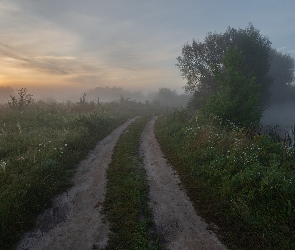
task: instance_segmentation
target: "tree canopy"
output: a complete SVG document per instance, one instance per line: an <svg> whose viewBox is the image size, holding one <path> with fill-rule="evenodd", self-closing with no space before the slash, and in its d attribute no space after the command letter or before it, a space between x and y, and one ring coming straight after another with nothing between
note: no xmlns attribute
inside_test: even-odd
<svg viewBox="0 0 295 250"><path fill-rule="evenodd" d="M251 75L254 74L256 78L256 83L260 85L260 96L259 105L263 108L267 105L270 94L269 89L272 79L268 73L270 68L270 59L271 43L267 37L261 35L259 30L258 30L251 24L245 29L235 29L230 27L223 33L209 33L203 42L193 40L192 44L184 44L182 51L182 55L177 58L178 62L177 66L179 67L182 76L187 79L187 83L185 87L186 91L192 93L195 99L197 99L197 105L200 106L200 100L203 99L207 100L217 89L217 85L213 70L211 69L215 68L221 72L223 71L224 67L223 61L226 51L230 48L234 49L235 48L243 53L244 57L243 63L247 65L245 74Z"/></svg>
<svg viewBox="0 0 295 250"><path fill-rule="evenodd" d="M223 69L216 67L212 69L213 73L213 78L216 82L217 86L217 91L212 94L202 109L207 113L216 115L225 120L229 120L237 124L244 126L248 126L252 123L257 124L261 117L262 112L258 107L260 96L260 85L256 83L257 79L254 74L255 73L248 74L248 66L244 64L245 58L242 52L235 48L228 48L222 61L223 65Z"/></svg>

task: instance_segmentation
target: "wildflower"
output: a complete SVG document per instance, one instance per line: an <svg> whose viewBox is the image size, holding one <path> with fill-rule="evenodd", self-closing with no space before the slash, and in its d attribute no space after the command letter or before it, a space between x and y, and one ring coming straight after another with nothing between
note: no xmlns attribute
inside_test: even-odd
<svg viewBox="0 0 295 250"><path fill-rule="evenodd" d="M2 161L0 163L0 167L3 171L4 173L6 170L6 162Z"/></svg>
<svg viewBox="0 0 295 250"><path fill-rule="evenodd" d="M65 144L65 147L67 147L67 144Z"/></svg>
<svg viewBox="0 0 295 250"><path fill-rule="evenodd" d="M21 127L19 123L17 123L17 127L18 127L20 133L22 133L22 131Z"/></svg>

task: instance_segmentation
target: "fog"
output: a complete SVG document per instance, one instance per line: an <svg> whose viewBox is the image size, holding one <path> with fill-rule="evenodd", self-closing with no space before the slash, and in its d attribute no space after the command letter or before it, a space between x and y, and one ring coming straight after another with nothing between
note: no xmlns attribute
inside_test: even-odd
<svg viewBox="0 0 295 250"><path fill-rule="evenodd" d="M284 103L282 104L278 104L269 106L264 112L263 116L261 120L261 124L264 126L273 126L271 127L279 126L280 128L280 133L283 137L285 134L285 132L289 131L294 128L295 122L295 103Z"/></svg>
<svg viewBox="0 0 295 250"><path fill-rule="evenodd" d="M289 137L294 141L295 136L294 131L295 127L295 88L294 84L285 84L278 88L275 84L270 88L271 92L270 100L270 104L264 112L260 122L264 127L268 126L273 128L276 127L276 132L283 138ZM294 142L291 144L294 145Z"/></svg>
<svg viewBox="0 0 295 250"><path fill-rule="evenodd" d="M85 89L69 87L49 88L51 87L43 88L27 88L27 93L33 95L33 99L36 101L40 100L47 101L67 102L66 101L78 102L84 94L86 101L94 101L107 102L116 101L123 97L123 98L139 102L145 102L147 101L156 103L160 105L174 107L185 107L190 98L190 96L180 91L174 90L176 89L171 90L170 88L160 88L155 91L145 91L145 92L137 90L127 89L120 87L113 86L113 87L105 86L107 87L98 87L89 89ZM9 86L0 86L0 104L8 103L12 96L18 97L18 90L22 88L15 89Z"/></svg>

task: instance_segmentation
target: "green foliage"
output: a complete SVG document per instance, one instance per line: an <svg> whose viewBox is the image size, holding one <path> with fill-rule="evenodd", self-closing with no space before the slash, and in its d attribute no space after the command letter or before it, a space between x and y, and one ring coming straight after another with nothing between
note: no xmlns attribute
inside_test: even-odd
<svg viewBox="0 0 295 250"><path fill-rule="evenodd" d="M223 60L223 69L221 70L216 67L213 71L214 78L218 86L217 91L210 96L203 109L204 112L218 116L225 120L229 120L235 123L246 127L253 123L254 124L258 124L262 115L262 110L259 106L260 92L260 85L256 83L256 78L253 73L249 75L245 62L245 58L242 52L238 51L238 49L228 49Z"/></svg>
<svg viewBox="0 0 295 250"><path fill-rule="evenodd" d="M129 117L139 113L160 113L162 108L128 100L123 103L118 101L109 103L87 102L85 94L78 103L69 102L63 103L38 101L26 102L26 92L23 88L20 92L22 98L14 102L16 109L11 109L8 104L0 106L0 135L1 139L0 144L0 249L10 249L16 244L23 232L34 226L36 216L51 204L51 200L58 194L66 190L71 184L71 180L77 163L84 158L97 142L108 134L116 127L121 124Z"/></svg>
<svg viewBox="0 0 295 250"><path fill-rule="evenodd" d="M114 128L124 121L127 118L123 116L115 118L107 114L89 113L82 116L74 113L61 113L55 114L38 112L37 110L31 110L27 109L21 113L10 109L1 114L1 133L0 156L1 161L0 176L0 219L1 223L0 232L0 249L7 249L16 242L24 231L34 225L36 216L45 208L49 206L53 197L64 190L71 185L70 181L76 165L81 160L86 156L90 149L94 147L97 141L101 139L109 133Z"/></svg>
<svg viewBox="0 0 295 250"><path fill-rule="evenodd" d="M182 76L187 79L186 90L194 95L194 98L201 99L206 99L210 97L210 95L216 91L217 87L214 77L213 67L216 66L221 72L223 66L222 61L228 48L236 48L243 53L245 57L244 62L248 67L247 72L256 76L256 81L260 86L260 96L261 94L260 105L262 108L266 106L269 96L269 88L272 81L268 73L270 66L270 59L271 43L268 38L261 35L259 31L251 24L245 29L236 29L229 27L223 34L211 33L208 34L203 42L193 40L192 44L184 44L182 51L182 56L177 58L178 62L177 66L179 67ZM192 102L192 104L200 105L199 100L196 103Z"/></svg>
<svg viewBox="0 0 295 250"><path fill-rule="evenodd" d="M8 101L9 106L13 109L17 109L21 111L23 111L27 106L33 102L33 100L32 95L27 93L27 89L26 88L22 88L19 90L17 90L18 94L18 98L14 96L10 96L12 100Z"/></svg>
<svg viewBox="0 0 295 250"><path fill-rule="evenodd" d="M140 136L145 125L149 117L142 117L137 120L127 128L127 131L121 135L113 153L112 160L107 171L107 191L104 206L104 210L110 224L110 229L109 240L106 249L162 249L156 236L150 232L153 225L151 211L148 205L149 197L149 189L144 168L139 152L139 146Z"/></svg>
<svg viewBox="0 0 295 250"><path fill-rule="evenodd" d="M197 210L209 221L213 221L219 228L219 233L230 249L295 249L295 182L294 173L295 157L294 148L287 148L280 142L275 142L265 135L257 135L251 139L247 135L247 131L231 123L225 125L221 119L214 117L209 118L200 115L195 119L180 120L180 112L160 117L156 124L156 135L166 156L172 165L175 166L187 191Z"/></svg>

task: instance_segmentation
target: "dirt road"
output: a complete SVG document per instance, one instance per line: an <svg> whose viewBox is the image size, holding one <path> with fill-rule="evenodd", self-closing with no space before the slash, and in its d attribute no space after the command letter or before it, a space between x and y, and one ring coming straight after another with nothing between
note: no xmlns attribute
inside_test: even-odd
<svg viewBox="0 0 295 250"><path fill-rule="evenodd" d="M181 184L179 178L171 166L167 162L162 152L153 132L153 129L156 118L155 116L146 126L142 134L141 149L144 159L144 164L147 171L148 179L150 183L150 205L152 209L158 233L160 234L166 243L167 248L173 250L197 250L226 249L219 241L214 234L206 229L206 224L196 213L190 201L185 192L181 187Z"/></svg>
<svg viewBox="0 0 295 250"><path fill-rule="evenodd" d="M54 200L53 207L46 210L43 214L39 216L36 227L33 231L26 233L24 237L19 244L18 250L30 249L35 250L45 249L52 250L74 250L93 249L93 246L100 247L104 247L108 240L107 236L109 229L108 223L99 212L99 208L104 200L106 183L105 172L107 167L111 160L113 149L120 135L124 130L135 118L128 121L118 128L114 130L111 134L101 141L85 160L81 162L78 167L77 172L74 178L74 186L67 192L59 196Z"/></svg>
<svg viewBox="0 0 295 250"><path fill-rule="evenodd" d="M67 192L59 196L54 200L53 207L46 210L43 214L39 216L36 228L32 231L25 234L18 247L19 250L32 249L36 250L44 249L64 250L69 249L73 250L98 249L106 246L108 238L109 227L107 222L100 213L99 209L104 200L106 183L105 172L107 167L111 160L112 152L119 136L130 123L136 118L130 120L112 132L110 135L100 142L86 160L82 161L78 167L77 172L74 178L74 186ZM164 241L168 249L176 250L226 249L218 240L214 234L206 229L206 225L196 213L191 203L181 185L179 178L173 169L167 162L162 153L153 133L153 128L156 118L154 117L146 126L142 134L141 145L140 149L144 158L144 162L150 186L150 205L154 214L156 229L159 234Z"/></svg>

